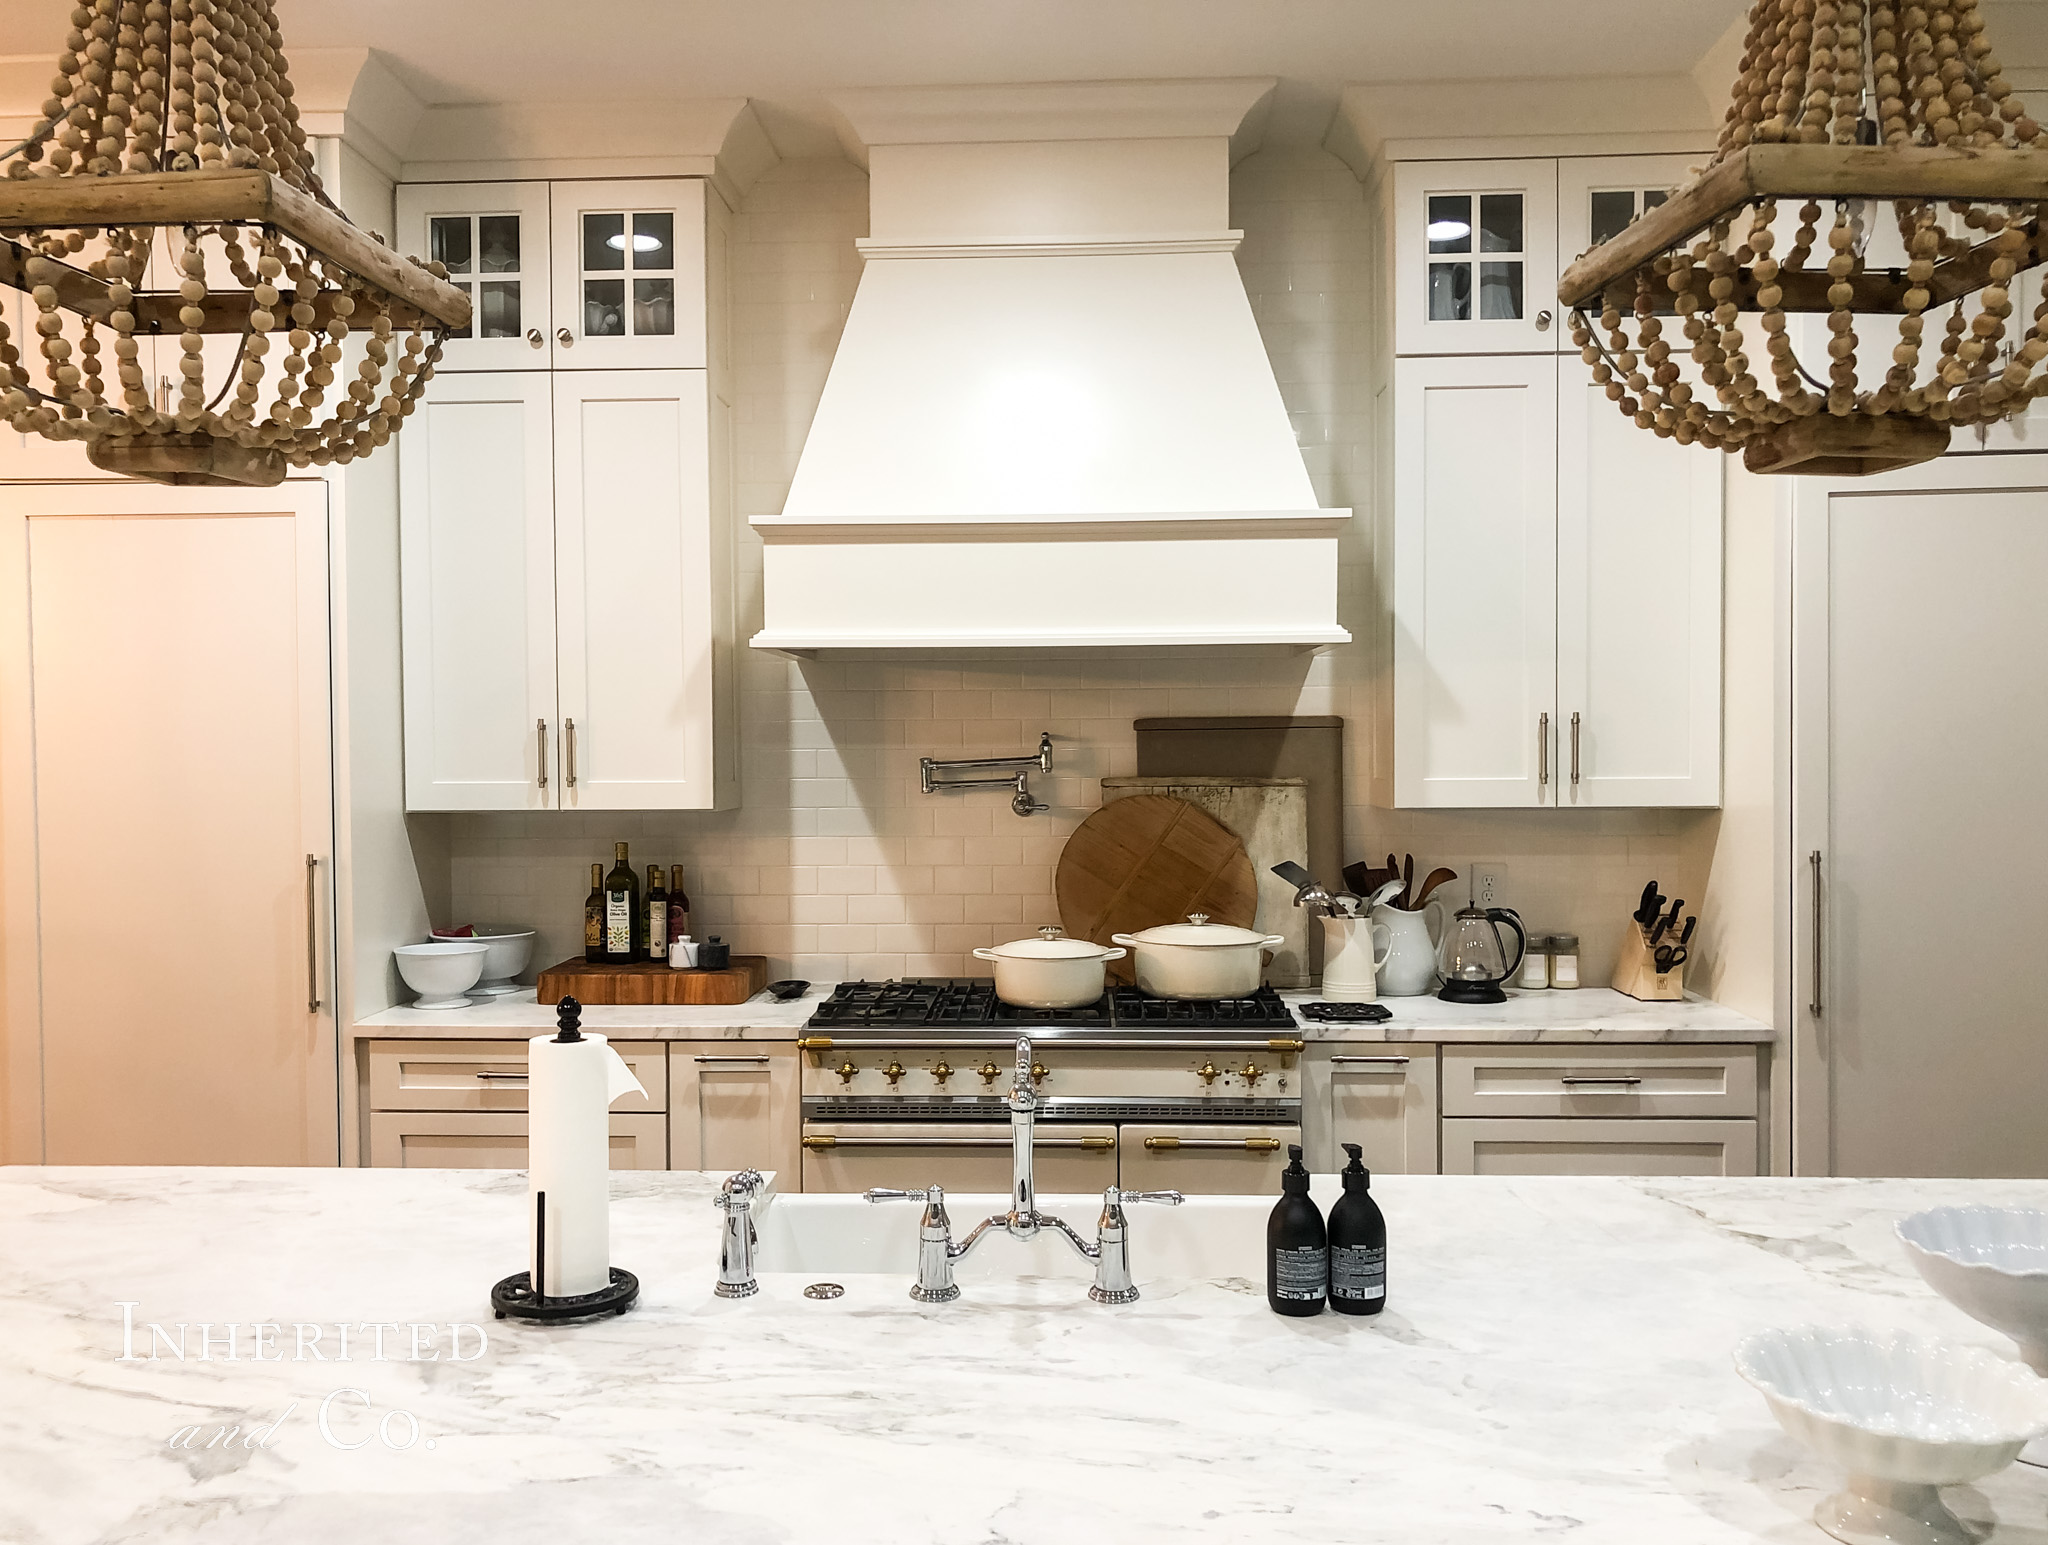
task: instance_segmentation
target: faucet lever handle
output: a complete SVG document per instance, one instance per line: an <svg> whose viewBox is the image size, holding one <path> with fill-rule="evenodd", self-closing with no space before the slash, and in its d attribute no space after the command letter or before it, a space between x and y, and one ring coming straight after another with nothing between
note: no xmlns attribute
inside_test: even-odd
<svg viewBox="0 0 2048 1545"><path fill-rule="evenodd" d="M715 1206L724 1211L749 1207L766 1182L758 1170L747 1169L729 1176L721 1185L713 1200Z"/></svg>
<svg viewBox="0 0 2048 1545"><path fill-rule="evenodd" d="M1119 1190L1119 1201L1126 1203L1156 1203L1175 1206L1181 1205L1185 1199L1184 1194L1177 1190L1139 1191Z"/></svg>
<svg viewBox="0 0 2048 1545"><path fill-rule="evenodd" d="M925 1201L928 1194L926 1189L908 1189L874 1188L864 1192L865 1200L871 1203L898 1200Z"/></svg>

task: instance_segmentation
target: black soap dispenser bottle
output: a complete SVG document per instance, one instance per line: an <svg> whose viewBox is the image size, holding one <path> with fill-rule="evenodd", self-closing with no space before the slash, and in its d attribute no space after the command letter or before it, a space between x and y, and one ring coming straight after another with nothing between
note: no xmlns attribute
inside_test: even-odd
<svg viewBox="0 0 2048 1545"><path fill-rule="evenodd" d="M1322 1312L1327 1298L1329 1262L1328 1237L1322 1215L1309 1195L1310 1176L1302 1163L1302 1147L1290 1145L1288 1164L1282 1173L1282 1196L1269 1217L1267 1286L1270 1307L1278 1314L1307 1317Z"/></svg>
<svg viewBox="0 0 2048 1545"><path fill-rule="evenodd" d="M1355 1315L1376 1315L1385 1308L1386 1230L1384 1217L1370 1193L1370 1172L1363 1166L1361 1145L1347 1143L1342 1145L1350 1160L1342 1172L1343 1193L1329 1215L1330 1306L1338 1312Z"/></svg>

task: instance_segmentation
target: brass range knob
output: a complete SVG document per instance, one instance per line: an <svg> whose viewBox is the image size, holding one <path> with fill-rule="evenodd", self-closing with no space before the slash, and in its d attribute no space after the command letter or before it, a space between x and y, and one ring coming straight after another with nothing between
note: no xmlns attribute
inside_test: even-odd
<svg viewBox="0 0 2048 1545"><path fill-rule="evenodd" d="M986 1085L993 1085L996 1078L1000 1075L1001 1069L992 1061L986 1061L976 1071Z"/></svg>
<svg viewBox="0 0 2048 1545"><path fill-rule="evenodd" d="M858 1069L850 1060L841 1064L835 1071L842 1081L843 1086L849 1086Z"/></svg>
<svg viewBox="0 0 2048 1545"><path fill-rule="evenodd" d="M1034 1061L1030 1068L1030 1072L1034 1085L1041 1084L1049 1074L1049 1069L1044 1064Z"/></svg>
<svg viewBox="0 0 2048 1545"><path fill-rule="evenodd" d="M895 1087L905 1075L906 1070L900 1062L892 1059L882 1071L891 1088Z"/></svg>
<svg viewBox="0 0 2048 1545"><path fill-rule="evenodd" d="M1210 1059L1205 1059L1204 1063L1195 1072L1205 1086L1212 1085L1220 1075L1219 1071Z"/></svg>
<svg viewBox="0 0 2048 1545"><path fill-rule="evenodd" d="M1265 1075L1266 1069L1249 1062L1239 1071L1248 1086L1255 1086L1259 1079Z"/></svg>
<svg viewBox="0 0 2048 1545"><path fill-rule="evenodd" d="M936 1082L943 1087L955 1071L943 1058L932 1068L932 1073Z"/></svg>

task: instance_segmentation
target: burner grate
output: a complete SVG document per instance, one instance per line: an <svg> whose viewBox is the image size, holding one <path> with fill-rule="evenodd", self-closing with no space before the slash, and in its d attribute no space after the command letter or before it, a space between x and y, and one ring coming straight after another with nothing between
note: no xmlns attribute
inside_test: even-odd
<svg viewBox="0 0 2048 1545"><path fill-rule="evenodd" d="M872 1029L1046 1027L1291 1032L1296 1024L1287 1006L1269 986L1246 998L1214 1000L1171 1000L1154 997L1131 987L1117 986L1094 1004L1075 1009L1029 1009L1006 1004L995 996L992 979L972 978L840 983L807 1022L810 1028Z"/></svg>
<svg viewBox="0 0 2048 1545"><path fill-rule="evenodd" d="M1296 1026L1288 1007L1271 987L1262 987L1254 995L1243 998L1211 1000L1177 1000L1157 998L1130 987L1111 989L1111 1013L1118 1027L1155 1027L1165 1029L1200 1029L1292 1031Z"/></svg>

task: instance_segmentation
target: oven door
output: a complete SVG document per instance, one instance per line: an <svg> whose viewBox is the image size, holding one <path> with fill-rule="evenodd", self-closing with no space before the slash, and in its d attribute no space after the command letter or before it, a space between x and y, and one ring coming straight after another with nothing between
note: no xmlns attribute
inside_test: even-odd
<svg viewBox="0 0 2048 1545"><path fill-rule="evenodd" d="M860 1192L875 1187L914 1189L937 1183L950 1192L1007 1195L1012 1186L1010 1129L1007 1123L806 1121L803 1128L802 1183L803 1192ZM1114 1124L1038 1125L1033 1146L1035 1188L1040 1195L1099 1192L1118 1181L1118 1137Z"/></svg>
<svg viewBox="0 0 2048 1545"><path fill-rule="evenodd" d="M1190 1195L1278 1195L1288 1145L1302 1142L1297 1126L1256 1125L1126 1125L1120 1127L1120 1186L1130 1190L1174 1189Z"/></svg>

